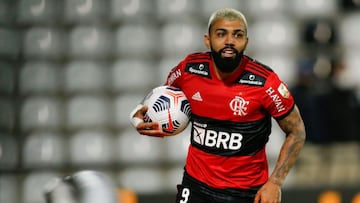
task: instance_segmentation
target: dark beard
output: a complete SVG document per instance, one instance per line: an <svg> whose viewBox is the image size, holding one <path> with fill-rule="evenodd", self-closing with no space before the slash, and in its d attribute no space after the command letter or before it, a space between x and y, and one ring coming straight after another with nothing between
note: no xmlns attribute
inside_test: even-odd
<svg viewBox="0 0 360 203"><path fill-rule="evenodd" d="M240 63L244 52L243 51L239 52L235 49L231 47L226 47L218 51L217 53L212 47L211 50L211 54L215 63L217 67L221 72L228 73L232 72L238 67ZM234 58L223 58L221 55L221 54L225 48L232 48L234 51L236 55L236 57Z"/></svg>

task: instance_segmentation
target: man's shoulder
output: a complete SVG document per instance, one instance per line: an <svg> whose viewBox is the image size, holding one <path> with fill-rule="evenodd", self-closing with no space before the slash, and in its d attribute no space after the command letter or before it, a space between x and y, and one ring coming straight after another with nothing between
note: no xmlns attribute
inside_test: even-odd
<svg viewBox="0 0 360 203"><path fill-rule="evenodd" d="M242 60L243 66L242 64L243 68L242 71L239 76L235 81L240 84L245 85L247 85L257 87L264 87L266 83L269 83L266 81L270 81L274 78L272 76L276 75L272 69L268 66L246 55L244 55Z"/></svg>
<svg viewBox="0 0 360 203"><path fill-rule="evenodd" d="M244 55L245 58L247 62L245 68L246 71L252 72L256 74L261 75L264 77L268 77L270 75L274 73L273 69L269 66L261 62L246 55Z"/></svg>
<svg viewBox="0 0 360 203"><path fill-rule="evenodd" d="M187 55L184 60L187 61L205 60L211 60L211 57L210 52L205 52L205 51L203 52L198 52L192 53Z"/></svg>

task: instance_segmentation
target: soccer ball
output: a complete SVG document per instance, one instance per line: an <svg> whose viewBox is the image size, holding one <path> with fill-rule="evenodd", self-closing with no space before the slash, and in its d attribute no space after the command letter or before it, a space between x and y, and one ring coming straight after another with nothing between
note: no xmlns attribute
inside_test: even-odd
<svg viewBox="0 0 360 203"><path fill-rule="evenodd" d="M149 107L144 117L144 122L158 122L163 131L170 135L174 135L178 134L184 130L187 126L190 120L191 110L190 105L185 95L181 89L170 86L160 86L153 89L144 99L143 104Z"/></svg>

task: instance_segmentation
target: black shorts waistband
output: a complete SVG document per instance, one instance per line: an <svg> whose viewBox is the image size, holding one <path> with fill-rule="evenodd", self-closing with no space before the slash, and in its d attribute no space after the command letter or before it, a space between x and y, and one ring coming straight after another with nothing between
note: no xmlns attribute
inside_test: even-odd
<svg viewBox="0 0 360 203"><path fill-rule="evenodd" d="M196 190L201 193L208 195L215 196L218 198L223 198L228 199L230 195L230 197L240 197L238 198L245 197L249 197L254 198L260 186L258 187L247 189L238 189L232 188L220 189L211 187L197 180L191 176L185 171L183 177L182 184Z"/></svg>

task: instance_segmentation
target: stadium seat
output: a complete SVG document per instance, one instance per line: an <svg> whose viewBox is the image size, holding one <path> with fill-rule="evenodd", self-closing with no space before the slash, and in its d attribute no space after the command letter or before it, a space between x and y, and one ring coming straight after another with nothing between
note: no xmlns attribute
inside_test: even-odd
<svg viewBox="0 0 360 203"><path fill-rule="evenodd" d="M125 22L127 23L136 21L137 22L143 22L149 20L153 18L153 9L154 11L153 5L155 4L155 0L111 0L111 7L110 5L111 11L111 17L110 17L112 22Z"/></svg>
<svg viewBox="0 0 360 203"><path fill-rule="evenodd" d="M338 41L338 28L335 23L332 20L323 18L325 19L315 18L317 19L311 19L306 21L302 32L302 41L308 45L315 45L321 48L322 46L326 46L337 45Z"/></svg>
<svg viewBox="0 0 360 203"><path fill-rule="evenodd" d="M284 141L285 137L284 134L274 119L272 119L272 132L269 140L266 146L266 152L268 157L269 165L274 165L278 158L281 146Z"/></svg>
<svg viewBox="0 0 360 203"><path fill-rule="evenodd" d="M63 57L63 54L66 47L64 46L66 45L64 35L58 28L54 28L42 27L33 26L25 30L24 45L23 51L26 58L35 59L59 59Z"/></svg>
<svg viewBox="0 0 360 203"><path fill-rule="evenodd" d="M290 51L299 44L299 32L295 24L291 20L284 18L274 17L274 19L271 18L262 20L263 21L257 21L254 23L249 31L249 36L255 40L251 41L247 47L251 50L261 50L270 52L275 49L279 53L284 52L286 53Z"/></svg>
<svg viewBox="0 0 360 203"><path fill-rule="evenodd" d="M164 150L162 146L165 142L163 139L146 136L143 136L137 133L132 127L122 132L117 135L116 147L116 152L117 162L120 164L126 164L124 165L139 163L155 164L161 163L164 159Z"/></svg>
<svg viewBox="0 0 360 203"><path fill-rule="evenodd" d="M23 156L23 164L25 168L35 169L46 168L50 167L51 168L56 167L54 168L59 168L64 165L66 159L67 159L66 155L65 142L64 137L56 133L46 132L35 132L26 136L24 143Z"/></svg>
<svg viewBox="0 0 360 203"><path fill-rule="evenodd" d="M1 174L0 177L0 189L1 187L0 194L0 203L16 203L20 202L19 193L20 189L20 185L17 176L12 174Z"/></svg>
<svg viewBox="0 0 360 203"><path fill-rule="evenodd" d="M350 0L339 0L341 6L342 12L347 12L358 11L360 8L360 3L358 1Z"/></svg>
<svg viewBox="0 0 360 203"><path fill-rule="evenodd" d="M128 188L134 191L138 194L140 195L149 194L154 194L162 192L164 189L164 176L162 172L159 168L153 168L141 166L142 167L128 167L124 170L120 171L118 175L118 181L119 181L118 185L120 185L125 188Z"/></svg>
<svg viewBox="0 0 360 203"><path fill-rule="evenodd" d="M1 9L0 10L0 24L7 25L11 25L14 23L16 15L16 7L17 1L0 1L0 8L3 8Z"/></svg>
<svg viewBox="0 0 360 203"><path fill-rule="evenodd" d="M186 19L191 20L189 19L195 20L194 15L195 17L198 13L196 9L198 6L197 1L185 0L156 0L155 6L156 4L156 6L155 10L157 15L157 20L161 21L163 20L167 21L169 20L173 22L174 21Z"/></svg>
<svg viewBox="0 0 360 203"><path fill-rule="evenodd" d="M111 81L113 90L118 91L142 91L146 88L150 86L154 86L154 84L159 84L158 80L155 80L156 70L152 61L148 60L118 59L120 60L115 61L111 68L111 77L112 77Z"/></svg>
<svg viewBox="0 0 360 203"><path fill-rule="evenodd" d="M114 99L114 105L113 103L114 113L114 118L115 118L112 124L115 128L129 127L131 125L129 119L129 115L132 110L136 107L136 105L140 103L146 95L145 89L143 93L131 93L127 92L120 95ZM150 92L150 88L148 88L149 90Z"/></svg>
<svg viewBox="0 0 360 203"><path fill-rule="evenodd" d="M82 95L78 95L69 98L66 105L66 125L68 129L73 129L91 127L105 127L108 123L110 115L110 109L108 108L108 104L105 97L100 96Z"/></svg>
<svg viewBox="0 0 360 203"><path fill-rule="evenodd" d="M338 1L336 0L319 0L315 1L309 0L292 0L288 3L290 4L290 12L297 17L299 18L320 17L318 16L327 17L332 16L338 12Z"/></svg>
<svg viewBox="0 0 360 203"><path fill-rule="evenodd" d="M60 102L54 97L48 97L36 96L34 97L30 97L24 100L21 109L21 126L23 130L36 129L57 129L61 126L62 113L61 115L62 110L62 106Z"/></svg>
<svg viewBox="0 0 360 203"><path fill-rule="evenodd" d="M79 24L97 22L104 22L104 20L107 20L107 13L108 15L107 8L108 10L107 3L109 1L97 0L66 0L64 3L64 21L67 23L75 24Z"/></svg>
<svg viewBox="0 0 360 203"><path fill-rule="evenodd" d="M113 147L113 137L109 133L99 130L82 130L74 134L70 139L70 161L73 166L77 166L81 167L88 166L95 166L99 167L103 166L105 167L112 163Z"/></svg>
<svg viewBox="0 0 360 203"><path fill-rule="evenodd" d="M16 77L15 70L15 65L11 63L1 61L0 64L0 93L10 94L13 93L15 86L15 75Z"/></svg>
<svg viewBox="0 0 360 203"><path fill-rule="evenodd" d="M69 49L69 57L74 58L100 59L106 57L110 54L111 43L111 33L107 28L102 26L84 25L80 25L73 28L69 33L70 38ZM87 1L93 1L89 0Z"/></svg>
<svg viewBox="0 0 360 203"><path fill-rule="evenodd" d="M156 66L158 69L157 74L158 72L157 80L163 82L164 84L166 80L168 75L172 69L178 65L180 61L186 57L185 55L180 56L180 55L177 57L163 57L159 60L157 65Z"/></svg>
<svg viewBox="0 0 360 203"><path fill-rule="evenodd" d="M18 191L23 191L22 198L22 202L25 203L46 203L45 200L44 193L46 185L49 181L57 177L59 177L59 172L53 171L33 171L35 172L27 173L25 177L22 184L22 189Z"/></svg>
<svg viewBox="0 0 360 203"><path fill-rule="evenodd" d="M360 82L359 78L360 72L359 66L360 68L360 60L359 56L360 52L358 48L352 47L347 47L347 53L344 58L345 68L346 68L344 72L342 73L342 77L338 80L343 87L348 87L352 88L356 87L360 87ZM359 91L359 88L356 89Z"/></svg>
<svg viewBox="0 0 360 203"><path fill-rule="evenodd" d="M106 90L108 78L108 73L106 67L101 63L96 61L80 60L72 61L64 67L64 89L66 93L87 93L102 92Z"/></svg>
<svg viewBox="0 0 360 203"><path fill-rule="evenodd" d="M177 188L176 186L181 183L184 171L184 164L177 164L179 165L174 165L167 169L163 172L164 176L164 180L165 180L163 184L164 184L165 191L168 192L174 193L177 192Z"/></svg>
<svg viewBox="0 0 360 203"><path fill-rule="evenodd" d="M181 163L185 163L185 161L188 149L190 142L191 128L189 125L184 131L179 134L175 136L165 138L164 140L166 143L165 147L165 151L166 157L168 162L176 164Z"/></svg>
<svg viewBox="0 0 360 203"><path fill-rule="evenodd" d="M41 93L49 94L53 94L58 92L60 84L60 71L59 67L55 64L46 62L40 62L28 62L24 64L20 71L19 87L22 94L43 94Z"/></svg>
<svg viewBox="0 0 360 203"><path fill-rule="evenodd" d="M245 12L245 10L243 2L246 2L242 0L232 1L234 0L224 0L220 1L214 0L200 0L198 8L196 12L200 11L199 13L201 18L200 18L203 22L207 23L211 14L216 10L222 8L231 8L238 9L243 12Z"/></svg>
<svg viewBox="0 0 360 203"><path fill-rule="evenodd" d="M61 10L59 9L60 7L59 2L61 1L51 0L21 0L18 2L17 15L17 22L21 24L33 25L34 24L41 24L55 22L60 14Z"/></svg>
<svg viewBox="0 0 360 203"><path fill-rule="evenodd" d="M142 24L136 23L138 24L126 24L118 27L115 31L115 40L114 42L116 46L116 54L124 58L129 58L133 57L138 59L138 56L145 57L149 58L155 55L155 51L159 49L159 45L157 43L159 39L156 37L157 32L154 25L150 24Z"/></svg>
<svg viewBox="0 0 360 203"><path fill-rule="evenodd" d="M340 33L341 40L344 46L348 48L358 49L360 46L360 40L358 36L360 35L360 28L358 25L360 18L360 14L353 12L355 13L350 13L344 16L342 20L339 25Z"/></svg>
<svg viewBox="0 0 360 203"><path fill-rule="evenodd" d="M326 145L315 145L310 143L306 143L299 156L299 158L294 168L294 181L296 182L297 186L304 187L312 186L316 185L321 186L328 185L329 181L331 157L330 158L331 152L330 148Z"/></svg>
<svg viewBox="0 0 360 203"><path fill-rule="evenodd" d="M13 100L9 98L5 97L0 97L0 112L1 110L0 119L0 129L12 131L15 125L16 113L16 111L15 106Z"/></svg>
<svg viewBox="0 0 360 203"><path fill-rule="evenodd" d="M278 53L266 51L262 52L258 52L253 55L258 61L264 64L265 64L274 70L278 74L280 78L290 86L294 84L296 81L297 74L296 59L294 55L293 54L289 52L285 53Z"/></svg>
<svg viewBox="0 0 360 203"><path fill-rule="evenodd" d="M0 39L1 43L0 56L7 57L10 59L13 59L17 57L20 52L21 48L20 39L21 36L19 32L15 30L6 28L0 26Z"/></svg>
<svg viewBox="0 0 360 203"><path fill-rule="evenodd" d="M161 33L161 38L163 41L160 47L162 57L163 56L177 56L181 55L184 56L192 52L202 51L206 49L203 40L203 34L207 31L205 28L201 30L200 26L195 23L182 23L173 22L164 24L160 31Z"/></svg>
<svg viewBox="0 0 360 203"><path fill-rule="evenodd" d="M331 162L330 169L329 184L340 184L344 185L349 183L356 184L358 183L360 177L359 173L360 167L359 169L360 161L358 156L360 153L360 148L358 143L354 142L347 143L336 143L330 146L331 150Z"/></svg>
<svg viewBox="0 0 360 203"><path fill-rule="evenodd" d="M286 11L288 2L284 0L257 0L253 1L246 1L246 8L240 7L239 8L245 15L249 15L250 19L255 19L260 20L275 16L276 15L283 15Z"/></svg>
<svg viewBox="0 0 360 203"><path fill-rule="evenodd" d="M19 145L15 137L11 135L1 133L0 136L0 170L3 170L16 169L18 164L19 150Z"/></svg>

